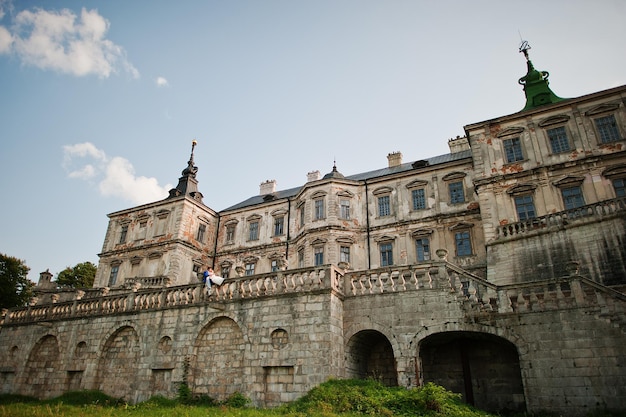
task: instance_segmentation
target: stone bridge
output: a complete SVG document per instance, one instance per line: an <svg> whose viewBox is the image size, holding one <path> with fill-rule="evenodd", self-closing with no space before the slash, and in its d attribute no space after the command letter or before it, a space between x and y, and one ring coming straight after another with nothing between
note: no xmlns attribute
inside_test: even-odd
<svg viewBox="0 0 626 417"><path fill-rule="evenodd" d="M295 399L330 377L377 378L387 384L414 387L430 380L462 394L466 401L488 410L545 410L576 416L596 408L623 409L622 399L626 396L626 296L582 276L573 263L568 276L552 280L497 286L446 261L445 251L438 251L439 260L432 263L350 272L332 266L297 269L230 279L209 293L202 285L167 287L165 279L135 279L126 291L95 290L77 293L74 300L3 311L0 320L0 392L51 397L68 390L97 389L132 402L145 400L154 395L175 396L180 383L186 382L194 394L222 399L239 390L260 406L273 406Z"/></svg>

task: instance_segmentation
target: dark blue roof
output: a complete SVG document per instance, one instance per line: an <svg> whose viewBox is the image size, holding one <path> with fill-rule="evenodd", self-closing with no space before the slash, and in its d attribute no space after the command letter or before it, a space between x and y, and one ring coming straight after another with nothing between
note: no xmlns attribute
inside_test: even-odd
<svg viewBox="0 0 626 417"><path fill-rule="evenodd" d="M471 158L471 150L467 150L455 153L450 153L422 160L405 163L393 167L389 167L344 177L348 180L362 181L413 170L421 167L430 166L451 162L468 158ZM222 210L223 212L261 204L265 202L290 198L298 194L303 187L305 185L264 195L257 195L249 198L237 204Z"/></svg>

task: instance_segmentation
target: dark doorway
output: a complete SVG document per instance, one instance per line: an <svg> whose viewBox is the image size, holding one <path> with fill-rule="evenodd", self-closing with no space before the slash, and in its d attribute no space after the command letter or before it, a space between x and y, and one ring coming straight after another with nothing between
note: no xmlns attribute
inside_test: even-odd
<svg viewBox="0 0 626 417"><path fill-rule="evenodd" d="M516 347L505 339L488 334L473 332L445 332L429 336L420 343L420 354L422 374L424 382L432 382L442 386L450 391L462 394L464 401L481 409L494 412L506 411L525 412L525 402L518 355Z"/></svg>
<svg viewBox="0 0 626 417"><path fill-rule="evenodd" d="M392 347L387 338L380 332L373 330L365 330L354 335L349 341L347 345L346 354L347 378L359 379L372 378L378 380L386 386L397 386L397 376L396 365Z"/></svg>

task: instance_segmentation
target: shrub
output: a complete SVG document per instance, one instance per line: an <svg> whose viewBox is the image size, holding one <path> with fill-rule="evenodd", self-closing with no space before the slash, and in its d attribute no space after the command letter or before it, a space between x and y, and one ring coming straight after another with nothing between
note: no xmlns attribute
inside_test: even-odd
<svg viewBox="0 0 626 417"><path fill-rule="evenodd" d="M246 406L247 404L251 402L249 399L239 392L234 392L236 393L231 394L226 400L222 402L222 406L223 405L234 408L242 408Z"/></svg>

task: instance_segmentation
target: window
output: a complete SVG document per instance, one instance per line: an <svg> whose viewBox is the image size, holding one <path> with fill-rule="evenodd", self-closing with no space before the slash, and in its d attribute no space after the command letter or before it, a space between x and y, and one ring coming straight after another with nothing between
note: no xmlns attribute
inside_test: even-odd
<svg viewBox="0 0 626 417"><path fill-rule="evenodd" d="M412 189L412 194L413 210L421 210L426 209L426 205L425 194L424 189L414 189L413 191Z"/></svg>
<svg viewBox="0 0 626 417"><path fill-rule="evenodd" d="M204 240L206 229L206 225L202 223L200 223L198 228L196 240L199 242L204 242Z"/></svg>
<svg viewBox="0 0 626 417"><path fill-rule="evenodd" d="M625 181L624 178L619 178L617 179L613 179L612 183L615 191L616 197L625 197L626 195Z"/></svg>
<svg viewBox="0 0 626 417"><path fill-rule="evenodd" d="M303 227L305 223L305 206L303 203L299 208L300 226L301 227Z"/></svg>
<svg viewBox="0 0 626 417"><path fill-rule="evenodd" d="M108 287L111 287L115 285L116 283L117 277L119 270L119 265L113 265L111 268L108 285Z"/></svg>
<svg viewBox="0 0 626 417"><path fill-rule="evenodd" d="M226 241L228 242L232 242L234 239L235 233L235 229L236 225L234 224L230 224L226 226Z"/></svg>
<svg viewBox="0 0 626 417"><path fill-rule="evenodd" d="M385 243L380 245L381 265L382 266L388 266L393 265L392 243Z"/></svg>
<svg viewBox="0 0 626 417"><path fill-rule="evenodd" d="M518 217L520 221L531 219L536 217L535 208L532 195L528 194L529 195L523 195L515 196L514 199L515 204Z"/></svg>
<svg viewBox="0 0 626 417"><path fill-rule="evenodd" d="M140 221L138 234L137 236L137 240L145 239L146 238L147 224L147 220L142 220L144 221Z"/></svg>
<svg viewBox="0 0 626 417"><path fill-rule="evenodd" d="M271 272L275 272L279 270L278 263L278 261L276 260L272 260L271 263Z"/></svg>
<svg viewBox="0 0 626 417"><path fill-rule="evenodd" d="M119 244L122 244L126 242L127 235L128 229L128 225L123 225L121 228L120 238L119 240Z"/></svg>
<svg viewBox="0 0 626 417"><path fill-rule="evenodd" d="M259 238L259 222L257 221L253 221L249 223L249 240L251 241L258 240Z"/></svg>
<svg viewBox="0 0 626 417"><path fill-rule="evenodd" d="M304 266L304 248L303 250L302 248L298 250L298 266L299 268L303 268Z"/></svg>
<svg viewBox="0 0 626 417"><path fill-rule="evenodd" d="M315 220L320 220L325 218L324 207L324 199L317 199L314 201L315 209Z"/></svg>
<svg viewBox="0 0 626 417"><path fill-rule="evenodd" d="M562 188L561 191L564 204L566 210L574 209L585 205L580 185L571 187Z"/></svg>
<svg viewBox="0 0 626 417"><path fill-rule="evenodd" d="M388 216L391 214L390 205L390 200L389 195L385 195L387 196L382 196L378 197L378 212L379 216Z"/></svg>
<svg viewBox="0 0 626 417"><path fill-rule="evenodd" d="M224 278L228 278L230 274L230 266L228 265L224 266L222 266L221 271L221 276Z"/></svg>
<svg viewBox="0 0 626 417"><path fill-rule="evenodd" d="M340 262L350 263L350 247L348 246L340 246Z"/></svg>
<svg viewBox="0 0 626 417"><path fill-rule="evenodd" d="M453 182L449 183L450 202L453 204L461 203L465 202L463 183L462 181Z"/></svg>
<svg viewBox="0 0 626 417"><path fill-rule="evenodd" d="M601 143L608 143L617 141L621 140L620 134L617 125L614 115L609 115L607 116L601 117L594 120L599 136Z"/></svg>
<svg viewBox="0 0 626 417"><path fill-rule="evenodd" d="M472 254L470 235L470 232L467 230L463 231L459 231L455 233L456 255L459 256L468 256Z"/></svg>
<svg viewBox="0 0 626 417"><path fill-rule="evenodd" d="M349 220L350 218L350 201L346 199L342 199L340 202L340 218L345 220Z"/></svg>
<svg viewBox="0 0 626 417"><path fill-rule="evenodd" d="M523 157L520 139L521 138L518 137L510 139L507 139L503 141L506 159L507 163L510 163L523 160Z"/></svg>
<svg viewBox="0 0 626 417"><path fill-rule="evenodd" d="M246 263L245 266L245 275L248 276L254 275L255 271L255 263Z"/></svg>
<svg viewBox="0 0 626 417"><path fill-rule="evenodd" d="M319 266L324 264L324 251L323 247L315 247L314 252L314 264L315 266Z"/></svg>
<svg viewBox="0 0 626 417"><path fill-rule="evenodd" d="M274 219L274 236L279 236L283 235L284 231L284 217L277 217L275 218Z"/></svg>
<svg viewBox="0 0 626 417"><path fill-rule="evenodd" d="M547 132L552 152L554 154L566 152L570 150L570 146L565 127L555 127L557 128L548 129Z"/></svg>
<svg viewBox="0 0 626 417"><path fill-rule="evenodd" d="M430 245L429 238L424 237L415 239L417 255L417 260L420 262L428 261L431 259L430 252Z"/></svg>

